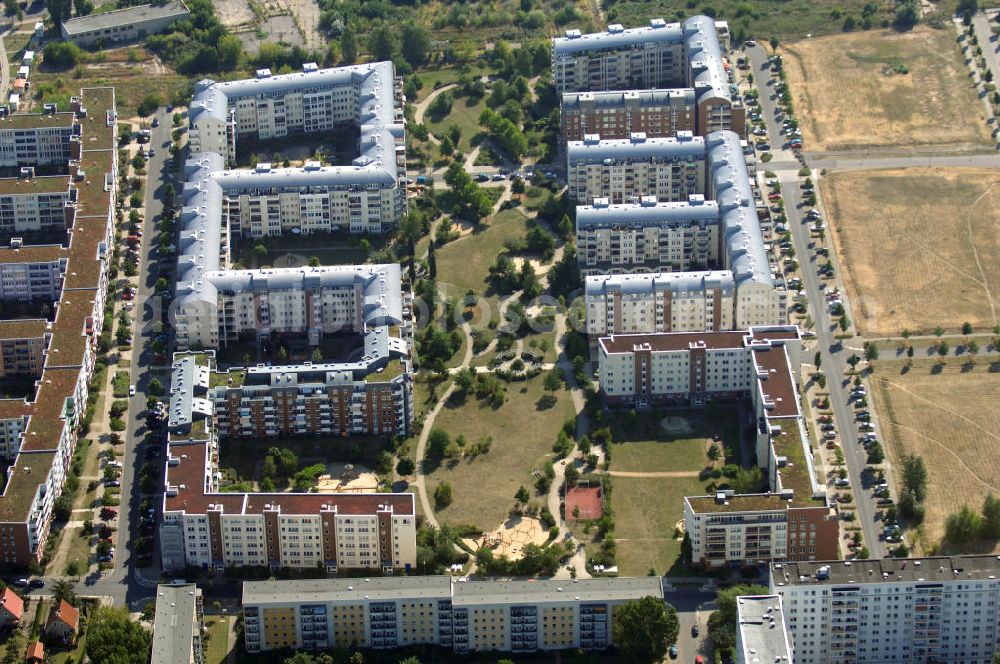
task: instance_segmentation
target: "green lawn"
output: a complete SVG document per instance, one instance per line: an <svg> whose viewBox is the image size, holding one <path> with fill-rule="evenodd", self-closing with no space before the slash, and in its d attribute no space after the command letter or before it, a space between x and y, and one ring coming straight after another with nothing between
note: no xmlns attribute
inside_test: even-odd
<svg viewBox="0 0 1000 664"><path fill-rule="evenodd" d="M696 478L627 478L615 477L613 481L611 504L615 518L615 536L617 540L617 559L620 575L625 576L645 575L651 567L660 575L667 573L676 564L680 551L680 541L673 538L674 528L683 517L683 497L687 495L705 495L707 485ZM619 452L616 446L613 467L618 467Z"/></svg>
<svg viewBox="0 0 1000 664"><path fill-rule="evenodd" d="M206 616L205 621L207 644L205 658L205 664L223 664L226 660L229 652L228 641L228 634L231 617L227 616Z"/></svg>
<svg viewBox="0 0 1000 664"><path fill-rule="evenodd" d="M709 420L703 411L660 412L655 410L636 413L634 418L628 413L623 413L611 420L614 444L612 451L612 469L631 472L650 471L699 471L709 463L707 456L708 442L716 432L722 436L723 447L729 446L738 454L738 428L735 408L722 407ZM667 433L659 423L667 415L684 417L691 427L690 433L678 435Z"/></svg>
<svg viewBox="0 0 1000 664"><path fill-rule="evenodd" d="M387 447L387 438L366 436L338 437L332 435L324 436L277 437L262 439L247 439L227 438L220 440L220 469L233 469L240 480L249 481L254 477L256 466L266 455L269 448L274 447L291 449L299 458L300 469L311 463L313 459L324 458L329 462L347 462L363 464L370 468L377 453Z"/></svg>
<svg viewBox="0 0 1000 664"><path fill-rule="evenodd" d="M446 136L451 126L457 126L461 131L460 140L457 147L463 154L468 154L472 148L471 140L482 130L479 124L480 113L487 107L482 99L477 101L464 97L454 98L450 113L439 119L434 119L427 113L423 119L429 131L440 139Z"/></svg>
<svg viewBox="0 0 1000 664"><path fill-rule="evenodd" d="M436 257L438 273L438 283L449 285L459 294L472 290L477 293L485 293L487 289L486 280L489 268L504 245L504 241L509 238L523 237L527 231L527 218L517 209L508 209L500 212L482 230L449 243L436 250Z"/></svg>
<svg viewBox="0 0 1000 664"><path fill-rule="evenodd" d="M79 527L75 529L66 529L63 534L63 537L69 538L69 550L66 559L67 564L74 560L78 561L79 576L86 576L89 568L91 550L90 543L92 538L89 536L81 536L82 531ZM56 570L50 570L55 574L61 575L66 573L65 566L64 569Z"/></svg>
<svg viewBox="0 0 1000 664"><path fill-rule="evenodd" d="M706 3L693 3L688 0L621 0L606 10L607 23L621 23L626 27L646 25L650 19L660 17L670 22L705 12L704 7L713 7L717 19L728 20L732 33L745 32L761 41L766 41L773 35L784 41L805 38L808 33L814 36L841 32L845 18L851 15L860 26L862 9L871 0L784 0L780 2L757 0L716 0ZM894 3L876 3L880 9L875 17L874 25L880 28L883 18L891 20ZM935 4L940 17L946 19L954 10L957 0L943 0ZM996 0L978 3L981 7L998 5ZM839 19L831 14L839 9Z"/></svg>
<svg viewBox="0 0 1000 664"><path fill-rule="evenodd" d="M263 238L246 238L239 241L235 248L233 260L238 261L245 267L252 269L279 264L285 267L306 264L311 257L317 257L322 265L358 264L366 262L368 257L358 238L331 233L314 233L307 235L299 235L291 234L279 237ZM263 257L258 256L254 249L259 243L268 249L267 255ZM376 237L370 240L370 252L378 249L382 244ZM296 264L288 263L286 254L293 254L298 257Z"/></svg>
<svg viewBox="0 0 1000 664"><path fill-rule="evenodd" d="M461 71L456 67L444 67L446 68L428 71L420 71L416 74L423 80L423 86L418 92L417 99L408 101L418 102L424 99L436 89L448 84L457 82L461 75Z"/></svg>
<svg viewBox="0 0 1000 664"><path fill-rule="evenodd" d="M493 440L490 452L473 459L464 459L453 463L446 460L430 474L426 487L431 494L439 483L446 481L452 485L454 501L448 508L437 512L438 519L449 524L472 524L484 529L496 528L514 505L514 496L520 486L532 487L531 470L539 468L550 453L558 432L565 419L575 414L568 392L557 392L557 404L549 410L538 410L538 401L545 393L543 388L544 376L539 376L529 381L508 383L506 403L496 410L470 397L463 403L448 403L435 421L435 427L447 431L453 439L462 433L471 444L489 435Z"/></svg>

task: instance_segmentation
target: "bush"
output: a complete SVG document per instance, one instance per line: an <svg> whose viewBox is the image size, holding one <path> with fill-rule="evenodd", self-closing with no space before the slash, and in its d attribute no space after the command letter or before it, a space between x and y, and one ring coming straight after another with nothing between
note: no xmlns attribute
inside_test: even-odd
<svg viewBox="0 0 1000 664"><path fill-rule="evenodd" d="M43 62L50 67L60 69L64 69L72 67L85 60L87 56L82 49L75 44L68 42L53 42L45 47L43 53Z"/></svg>
<svg viewBox="0 0 1000 664"><path fill-rule="evenodd" d="M453 500L452 488L449 483L443 482L436 487L434 493L434 497L436 505L439 509L449 506Z"/></svg>

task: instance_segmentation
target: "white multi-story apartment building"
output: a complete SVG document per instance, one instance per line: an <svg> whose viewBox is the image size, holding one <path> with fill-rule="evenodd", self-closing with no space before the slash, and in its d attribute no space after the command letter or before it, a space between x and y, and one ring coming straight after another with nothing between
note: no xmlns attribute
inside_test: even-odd
<svg viewBox="0 0 1000 664"><path fill-rule="evenodd" d="M927 664L941 663L988 664L1000 648L1000 560L993 555L787 563L770 565L770 592L781 597L785 622L792 639L796 664L881 664L902 663Z"/></svg>
<svg viewBox="0 0 1000 664"><path fill-rule="evenodd" d="M692 194L706 194L706 139L687 132L679 132L676 137L649 138L640 133L632 134L629 138L604 140L599 135L589 134L581 141L567 142L567 182L570 196L580 204L590 204L596 199L606 199L613 204L638 203L641 197L651 196L660 201L687 201Z"/></svg>
<svg viewBox="0 0 1000 664"><path fill-rule="evenodd" d="M309 568L323 567L328 573L344 569L370 569L385 572L410 570L416 563L416 519L414 494L366 493L235 493L218 491L218 447L207 419L204 426L197 427L185 436L172 435L168 451L160 542L162 568L173 571L189 565L210 569L250 566Z"/></svg>
<svg viewBox="0 0 1000 664"><path fill-rule="evenodd" d="M793 660L791 641L785 624L782 610L781 597L776 595L742 596L737 599L736 664L792 664Z"/></svg>
<svg viewBox="0 0 1000 664"><path fill-rule="evenodd" d="M690 272L718 267L720 262L721 232L718 204L694 194L686 203L658 203L654 197L644 197L639 205L612 205L605 199L596 199L593 204L576 208L576 239L578 264L583 276L606 274L676 272Z"/></svg>
<svg viewBox="0 0 1000 664"><path fill-rule="evenodd" d="M740 329L764 325L777 325L785 323L785 292L772 272L754 202L753 190L738 136L732 132L715 132L704 139L707 173L704 198L696 195L674 206L621 207L600 205L582 208L584 224L578 224L581 249L580 269L586 273L607 268L614 273L585 276L585 299L588 335ZM685 256L689 267L700 266L703 255L711 264L713 255L719 269L705 272L655 272L647 274L617 274L613 272L647 272L654 264L629 264L627 257L638 258L641 245L642 258L658 253L656 261L662 261L660 269L675 269L674 257ZM697 230L693 222L676 222L690 227L683 237L669 236L669 248L660 241L663 228L672 229L675 220L687 217L699 221ZM717 214L718 228L714 235L699 226L710 223L711 210ZM598 241L606 241L608 261L600 260ZM591 235L589 228L598 228L604 238ZM647 234L658 236L656 244L646 242ZM613 262L616 247L619 264ZM710 247L713 238L718 244Z"/></svg>
<svg viewBox="0 0 1000 664"><path fill-rule="evenodd" d="M686 497L684 507L686 531L690 538L693 561L708 568L731 564L753 566L762 561L823 559L838 556L838 517L827 502L825 485L817 481L809 439L799 406L797 385L801 346L798 330L795 326L756 327L744 332L716 332L621 335L600 338L597 344L601 393L609 403L645 407L652 403L703 404L710 400L747 400L754 417L756 465L765 471L770 493L738 495L727 489L712 496Z"/></svg>
<svg viewBox="0 0 1000 664"><path fill-rule="evenodd" d="M658 577L588 579L584 580L478 581L458 582L447 576L244 582L243 609L245 645L249 653L289 647L309 650L348 646L387 649L426 644L452 648L456 653L501 651L519 653L573 649L602 650L613 645L614 608L627 601L647 597L663 598Z"/></svg>
<svg viewBox="0 0 1000 664"><path fill-rule="evenodd" d="M17 167L65 166L69 160L79 158L79 143L80 125L74 112L48 113L40 115L22 114L9 115L0 119L0 167L6 168Z"/></svg>
<svg viewBox="0 0 1000 664"><path fill-rule="evenodd" d="M0 502L0 564L7 570L23 570L42 556L50 529L54 504L60 495L73 454L95 362L96 333L103 315L117 181L117 132L114 89L89 87L71 99L74 154L68 165L89 175L76 181L78 194L67 248L58 245L31 247L15 242L11 248L0 250L0 297L26 300L41 299L52 302L56 320L51 324L51 340L33 398L27 401L7 400L0 402L0 418L3 422L5 456L13 460L3 475L5 480ZM0 121L0 143L6 134L36 123L36 117L27 122L20 119ZM33 155L42 152L37 135L28 139ZM38 162L7 165L37 166ZM3 151L10 160L15 151Z"/></svg>
<svg viewBox="0 0 1000 664"><path fill-rule="evenodd" d="M745 134L745 112L726 70L724 51L728 46L728 25L705 16L694 16L681 23L667 23L662 19L653 19L647 27L627 29L618 24L610 24L606 32L582 34L577 30L567 31L565 37L553 40L553 79L557 93L668 88L688 88L694 92L696 116L693 130L702 135L721 129L729 129L741 135Z"/></svg>
<svg viewBox="0 0 1000 664"><path fill-rule="evenodd" d="M66 176L53 176L35 177L33 168L26 167L21 178L0 178L0 232L5 233L28 231L51 231L62 232L72 225L72 215L76 198L76 192Z"/></svg>

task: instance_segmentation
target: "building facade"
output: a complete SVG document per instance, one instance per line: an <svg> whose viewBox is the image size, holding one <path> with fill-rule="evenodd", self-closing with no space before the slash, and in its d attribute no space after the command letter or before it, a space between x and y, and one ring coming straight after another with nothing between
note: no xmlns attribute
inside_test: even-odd
<svg viewBox="0 0 1000 664"><path fill-rule="evenodd" d="M204 664L204 631L203 592L194 584L182 584L158 585L153 628L151 664Z"/></svg>
<svg viewBox="0 0 1000 664"><path fill-rule="evenodd" d="M795 662L805 664L865 664L961 662L972 664L989 664L1000 645L1000 561L993 555L925 558L783 563L770 565L770 592L781 597L784 617L794 648Z"/></svg>
<svg viewBox="0 0 1000 664"><path fill-rule="evenodd" d="M754 434L756 465L763 470L769 490L767 494L736 494L728 489L711 496L689 496L684 499L685 528L691 542L693 562L709 568L727 565L750 566L773 560L812 560L838 556L839 518L827 501L825 485L817 481L808 435L800 409L797 385L801 346L798 328L791 326L751 328L748 332L715 332L609 336L598 340L598 360L601 392L607 403L645 407L653 403L701 405L713 400L743 400L749 405L746 425Z"/></svg>
<svg viewBox="0 0 1000 664"><path fill-rule="evenodd" d="M644 197L639 205L612 205L604 199L595 200L593 205L577 207L576 233L577 259L583 276L607 274L675 272L691 272L719 267L721 240L718 204L695 194L685 203L657 203L654 197Z"/></svg>
<svg viewBox="0 0 1000 664"><path fill-rule="evenodd" d="M676 88L666 89L586 92L566 92L561 97L561 129L564 142L583 140L586 135L595 134L605 139L627 139L634 133L642 133L651 138L675 136L678 132L697 133L695 96L693 89Z"/></svg>
<svg viewBox="0 0 1000 664"><path fill-rule="evenodd" d="M68 246L23 246L17 243L0 251L0 297L25 300L42 299L53 303L55 314L48 351L33 399L0 401L0 429L7 437L5 455L12 460L7 470L0 505L0 569L23 570L41 557L50 529L54 504L60 495L77 441L77 431L87 402L88 388L95 364L97 336L105 305L117 178L117 120L113 88L87 88L70 100L76 128L76 154L69 165L71 173L74 164L89 176L76 181L77 193Z"/></svg>
<svg viewBox="0 0 1000 664"><path fill-rule="evenodd" d="M567 182L570 196L581 205L591 204L595 199L607 199L611 204L638 203L643 196L655 197L657 201L687 201L691 195L706 194L706 152L704 139L682 131L677 137L649 138L640 133L632 134L629 138L604 140L600 135L588 135L581 141L570 141L567 145Z"/></svg>
<svg viewBox="0 0 1000 664"><path fill-rule="evenodd" d="M79 137L81 126L73 112L30 114L15 114L0 118L0 168L10 168L48 166L65 166L69 160L79 158Z"/></svg>
<svg viewBox="0 0 1000 664"><path fill-rule="evenodd" d="M391 648L428 644L452 648L456 653L497 651L520 653L571 649L602 650L613 645L612 628L615 607L628 600L663 596L658 577L574 580L492 581L457 582L446 576L393 578L244 582L243 601L245 643L249 653L279 648L318 649L352 645L363 648Z"/></svg>
<svg viewBox="0 0 1000 664"><path fill-rule="evenodd" d="M650 197L635 205L600 204L578 208L579 262L585 276L585 300L588 335L740 329L785 323L786 293L772 271L754 201L754 193L738 136L732 132L717 132L704 139L706 179L701 188L705 195L692 194L684 202L657 206ZM715 264L716 270L688 271L697 268L705 269Z"/></svg>
<svg viewBox="0 0 1000 664"><path fill-rule="evenodd" d="M0 321L0 378L15 375L33 376L37 377L41 375L47 348L52 335L48 321L43 319L31 319L27 320L10 320Z"/></svg>
<svg viewBox="0 0 1000 664"><path fill-rule="evenodd" d="M105 12L76 17L62 22L61 29L63 40L72 42L82 47L88 47L97 45L110 46L120 43L141 40L148 36L163 32L175 23L190 18L190 14L183 2L178 0L169 2L141 5Z"/></svg>
<svg viewBox="0 0 1000 664"><path fill-rule="evenodd" d="M72 215L75 208L76 192L66 176L57 176L35 177L33 168L26 168L20 178L0 178L0 233L10 233L28 231L48 231L61 232L72 226Z"/></svg>
<svg viewBox="0 0 1000 664"><path fill-rule="evenodd" d="M159 533L162 567L167 570L179 570L187 566L219 570L231 567L308 568L321 567L331 574L341 570L408 571L416 565L416 522L414 494L360 493L235 493L218 491L218 446L211 429L199 429L186 436L172 436L168 451L162 522Z"/></svg>
<svg viewBox="0 0 1000 664"><path fill-rule="evenodd" d="M567 31L566 36L553 40L553 79L557 93L676 88L688 88L694 97L695 111L694 132L704 135L724 128L745 136L745 110L732 83L724 53L728 40L728 25L705 16L694 16L681 23L667 23L662 19L652 19L647 27L627 29L617 24L610 24L606 32L582 34L577 30Z"/></svg>

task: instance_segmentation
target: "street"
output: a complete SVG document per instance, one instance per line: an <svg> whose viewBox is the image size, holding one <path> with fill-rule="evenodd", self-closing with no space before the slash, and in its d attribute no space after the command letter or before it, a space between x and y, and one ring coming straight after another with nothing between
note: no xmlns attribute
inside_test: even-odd
<svg viewBox="0 0 1000 664"><path fill-rule="evenodd" d="M827 375L831 406L845 459L857 511L857 520L863 531L865 543L872 558L884 557L887 553L884 541L880 539L882 522L874 520L878 509L871 490L873 477L868 477L867 487L862 474L866 467L867 452L858 441L858 432L853 412L847 400L850 381L845 375L846 359L855 351L847 347L846 341L861 347L863 341L855 337L849 340L837 340L838 324L829 314L811 243L810 225L803 222L804 204L801 197L799 171L801 164L791 155L791 151L779 149L783 138L776 116L777 100L770 97L775 86L767 84L770 74L766 51L758 46L748 50L758 90L763 115L775 158L762 167L775 171L781 184L787 222L801 268L803 291L808 299L815 324L816 348L821 354L822 366ZM830 258L838 275L841 268L835 252L831 250ZM844 306L848 317L854 319L849 302L845 297Z"/></svg>

